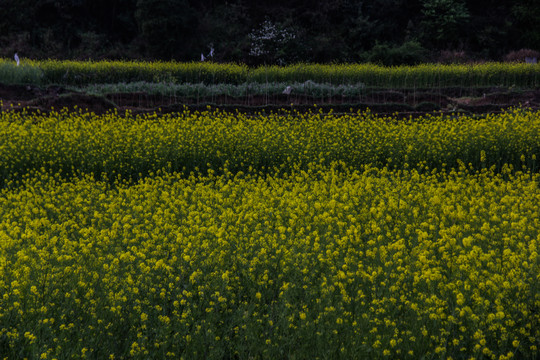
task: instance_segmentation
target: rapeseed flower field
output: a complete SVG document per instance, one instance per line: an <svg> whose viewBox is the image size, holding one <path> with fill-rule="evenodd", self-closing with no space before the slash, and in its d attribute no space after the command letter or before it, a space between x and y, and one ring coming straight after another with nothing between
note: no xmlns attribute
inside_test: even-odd
<svg viewBox="0 0 540 360"><path fill-rule="evenodd" d="M0 131L0 358L57 359L160 359L287 358L534 359L539 357L540 321L540 216L540 190L537 170L539 113L519 109L477 118L428 116L419 120L378 117L368 112L349 115L284 113L251 115L214 111L160 115L105 114L61 111L44 114L2 112Z"/></svg>

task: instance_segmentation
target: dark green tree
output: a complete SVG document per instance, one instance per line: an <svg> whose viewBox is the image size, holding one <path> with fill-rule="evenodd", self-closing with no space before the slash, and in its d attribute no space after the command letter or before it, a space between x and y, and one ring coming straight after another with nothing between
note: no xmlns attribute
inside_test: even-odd
<svg viewBox="0 0 540 360"><path fill-rule="evenodd" d="M138 34L137 24L135 20L136 0L85 0L83 10L85 14L79 14L79 18L84 18L85 15L90 21L91 24L86 29L102 34L106 34L111 41L119 41L126 43L133 40Z"/></svg>
<svg viewBox="0 0 540 360"><path fill-rule="evenodd" d="M515 19L515 25L513 28L513 34L517 44L514 44L522 48L531 48L540 51L540 2L536 0L523 0L519 1L516 1L512 6L511 10L512 14Z"/></svg>
<svg viewBox="0 0 540 360"><path fill-rule="evenodd" d="M469 12L465 4L460 0L422 0L422 16L421 25L423 30L421 36L425 43L440 49L457 47L463 41L462 36L462 30L467 24L470 18Z"/></svg>
<svg viewBox="0 0 540 360"><path fill-rule="evenodd" d="M470 14L470 20L464 25L462 37L466 46L466 50L475 57L479 58L500 59L502 55L510 49L514 41L510 35L514 20L511 15L510 11L513 0L467 0L466 6Z"/></svg>
<svg viewBox="0 0 540 360"><path fill-rule="evenodd" d="M195 11L186 0L137 0L135 17L138 24L140 33L144 41L147 53L150 57L164 59L193 60L197 59L199 38L198 33L198 26L199 22Z"/></svg>
<svg viewBox="0 0 540 360"><path fill-rule="evenodd" d="M252 26L247 7L240 1L224 1L220 3L209 4L205 7L200 7L198 11L200 15L199 22L199 30L201 38L197 51L207 54L211 46L215 49L214 61L222 61L247 62L250 47L249 30Z"/></svg>
<svg viewBox="0 0 540 360"><path fill-rule="evenodd" d="M525 48L540 50L540 2L536 0L262 0L256 1L241 0L0 0L0 56L13 56L14 51L19 51L23 57L42 58L151 58L155 59L198 60L202 52L207 56L212 46L215 51L214 61L234 61L247 63L361 61L367 59L388 63L415 62L422 56L429 60L441 50L462 50L476 58L489 59L501 59L510 51ZM266 24L272 24L279 34L267 39L262 35ZM264 46L264 56L253 56L258 45ZM432 55L427 56L424 48L430 49ZM413 51L413 56L404 56Z"/></svg>

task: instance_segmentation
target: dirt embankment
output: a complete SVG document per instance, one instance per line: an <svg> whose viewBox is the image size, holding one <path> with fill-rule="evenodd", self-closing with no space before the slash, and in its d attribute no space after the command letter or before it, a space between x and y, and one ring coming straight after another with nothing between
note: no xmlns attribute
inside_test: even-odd
<svg viewBox="0 0 540 360"><path fill-rule="evenodd" d="M104 113L113 109L121 111L129 110L135 113L154 112L171 112L183 110L186 106L193 109L206 109L208 105L226 109L238 109L246 111L272 110L282 108L295 109L299 111L311 109L316 106L320 109L341 112L354 112L368 108L375 112L384 113L423 113L435 111L480 113L495 112L505 108L521 106L540 110L540 90L516 90L500 88L467 89L457 88L435 89L367 90L361 94L349 97L341 96L309 96L302 94L277 94L234 97L223 95L198 98L147 94L142 92L109 94L105 96L96 96L68 90L59 86L40 87L29 85L0 85L1 111L38 111L46 112L52 109L77 108L97 113Z"/></svg>

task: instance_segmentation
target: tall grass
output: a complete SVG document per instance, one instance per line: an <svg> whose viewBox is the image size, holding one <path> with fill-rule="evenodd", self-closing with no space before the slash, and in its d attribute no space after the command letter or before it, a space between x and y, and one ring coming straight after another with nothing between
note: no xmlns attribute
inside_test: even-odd
<svg viewBox="0 0 540 360"><path fill-rule="evenodd" d="M75 85L82 84L128 82L142 81L153 82L202 83L208 84L223 83L230 83L234 84L242 82L245 77L246 67L241 65L205 63L147 62L106 61L94 62L59 61L50 60L42 62L38 65L45 73L47 81L55 83L62 83Z"/></svg>
<svg viewBox="0 0 540 360"><path fill-rule="evenodd" d="M285 67L271 66L260 67L252 70L249 74L252 81L263 82L279 82L290 81L303 82L309 80L334 84L352 84L360 82L367 86L374 87L410 88L421 87L441 87L460 86L465 87L498 86L536 87L540 86L540 66L525 64L487 63L459 65L425 64L413 66L401 66L387 67L371 64L345 64L333 65L311 64L298 64Z"/></svg>
<svg viewBox="0 0 540 360"><path fill-rule="evenodd" d="M0 82L6 84L42 84L44 80L44 74L41 68L36 66L32 63L28 63L24 62L17 66L15 62L11 61L0 60Z"/></svg>
<svg viewBox="0 0 540 360"><path fill-rule="evenodd" d="M119 61L89 61L85 62L77 61L69 61L47 60L42 61L24 60L24 68L42 72L43 78L35 83L51 84L79 85L124 82L135 82L139 81L154 82L199 83L211 84L220 83L228 83L235 84L243 82L246 77L247 66L242 65L206 63L149 62ZM12 60L0 59L0 66L7 66L9 70L15 65ZM0 82L5 82L2 75Z"/></svg>
<svg viewBox="0 0 540 360"><path fill-rule="evenodd" d="M401 88L434 87L472 87L495 86L533 88L540 86L540 65L508 63L463 64L458 65L424 64L416 66L403 66L387 67L370 64L297 64L283 67L275 66L264 66L256 68L249 68L244 65L201 62L182 63L172 62L149 62L103 61L91 62L46 60L42 61L24 60L22 68L34 77L16 75L13 60L0 60L0 82L31 82L48 84L52 83L81 86L89 84L96 84L145 81L150 82L219 84L224 83L232 84L255 83L302 83L309 80L319 83L354 85L360 83L370 87ZM42 71L43 77L36 76Z"/></svg>

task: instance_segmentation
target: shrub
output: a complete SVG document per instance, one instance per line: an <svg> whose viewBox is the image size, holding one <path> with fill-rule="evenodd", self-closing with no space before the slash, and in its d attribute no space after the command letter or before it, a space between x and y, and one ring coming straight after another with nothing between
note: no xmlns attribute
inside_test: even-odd
<svg viewBox="0 0 540 360"><path fill-rule="evenodd" d="M510 52L504 57L504 61L507 62L525 62L526 58L540 58L540 52L530 49L521 49L519 50Z"/></svg>

